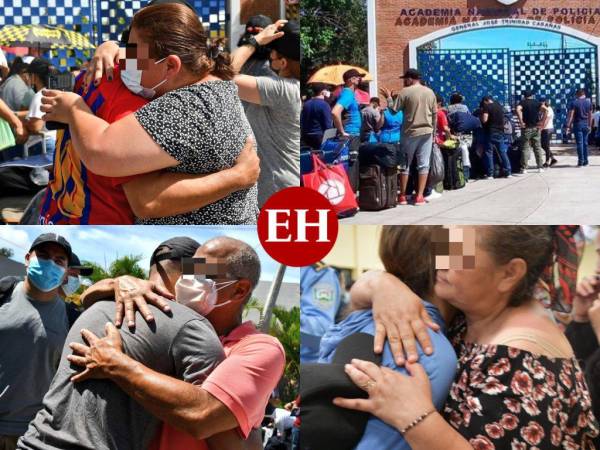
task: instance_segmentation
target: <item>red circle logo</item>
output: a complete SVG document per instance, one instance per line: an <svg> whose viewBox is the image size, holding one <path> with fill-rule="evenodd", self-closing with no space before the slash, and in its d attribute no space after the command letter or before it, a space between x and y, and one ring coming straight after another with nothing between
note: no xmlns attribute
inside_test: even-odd
<svg viewBox="0 0 600 450"><path fill-rule="evenodd" d="M259 238L264 249L275 260L283 264L296 267L306 266L319 261L329 253L335 243L338 232L338 219L330 203L324 196L314 190L303 187L291 187L282 190L270 197L261 210L258 219L257 229Z"/></svg>

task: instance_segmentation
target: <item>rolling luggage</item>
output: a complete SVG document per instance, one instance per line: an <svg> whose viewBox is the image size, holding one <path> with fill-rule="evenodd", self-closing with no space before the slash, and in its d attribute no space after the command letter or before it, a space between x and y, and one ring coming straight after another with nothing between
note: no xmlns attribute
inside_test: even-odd
<svg viewBox="0 0 600 450"><path fill-rule="evenodd" d="M376 211L395 207L397 204L398 182L397 159L397 145L393 144L363 144L359 150L359 189L358 204L360 209L367 211Z"/></svg>
<svg viewBox="0 0 600 450"><path fill-rule="evenodd" d="M376 211L391 208L397 206L398 188L398 173L396 167L385 167L378 165L361 166L360 171L358 205L361 210L368 211Z"/></svg>

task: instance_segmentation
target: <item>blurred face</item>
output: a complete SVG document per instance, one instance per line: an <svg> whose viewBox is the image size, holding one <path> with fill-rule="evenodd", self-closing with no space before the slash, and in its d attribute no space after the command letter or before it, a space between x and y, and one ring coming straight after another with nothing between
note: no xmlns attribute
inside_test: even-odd
<svg viewBox="0 0 600 450"><path fill-rule="evenodd" d="M126 59L120 61L120 68L131 70L142 70L141 85L145 87L155 89L158 96L166 92L165 81L170 77L177 74L181 67L180 61L178 57L172 55L166 58L161 58L153 54L148 43L144 42L134 26L130 31L128 43L126 49Z"/></svg>
<svg viewBox="0 0 600 450"><path fill-rule="evenodd" d="M501 278L501 274L490 253L480 246L483 230L472 227L452 226L439 229L434 233L434 243L436 278L434 289L437 296L466 313L481 310L488 307L492 303L497 301L497 288Z"/></svg>

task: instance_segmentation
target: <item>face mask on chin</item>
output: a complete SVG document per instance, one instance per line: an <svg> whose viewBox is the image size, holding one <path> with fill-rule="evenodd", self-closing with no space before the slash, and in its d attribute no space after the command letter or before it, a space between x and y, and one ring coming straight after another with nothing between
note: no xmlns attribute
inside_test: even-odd
<svg viewBox="0 0 600 450"><path fill-rule="evenodd" d="M175 284L176 301L181 304L190 308L202 315L206 316L216 308L223 306L231 302L231 299L216 306L218 293L217 292L226 287L238 282L238 280L234 280L218 283L211 279L201 278L194 275L182 275Z"/></svg>
<svg viewBox="0 0 600 450"><path fill-rule="evenodd" d="M125 67L120 74L122 81L129 90L136 95L138 95L147 99L153 99L156 95L156 89L167 81L167 77L153 87L152 88L148 88L141 85L141 80L143 72L142 70L128 68L129 64L125 63ZM166 57L154 62L154 64L158 64L166 60Z"/></svg>

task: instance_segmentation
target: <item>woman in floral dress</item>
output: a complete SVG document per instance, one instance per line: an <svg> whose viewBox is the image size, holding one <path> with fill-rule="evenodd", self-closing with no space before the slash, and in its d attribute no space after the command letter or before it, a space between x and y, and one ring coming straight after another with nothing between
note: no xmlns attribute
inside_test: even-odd
<svg viewBox="0 0 600 450"><path fill-rule="evenodd" d="M493 227L466 227L450 229L448 233L450 238L437 248L444 248L446 253L436 255L437 280L435 290L437 295L464 313L455 322L450 335L459 359L456 377L443 411L438 414L432 404L428 377L419 364L407 363L409 377L358 359L345 369L355 383L369 393L369 399L336 399L335 403L340 406L369 412L401 431L411 448L432 450L493 449L593 449L592 439L598 435L598 424L592 413L590 396L580 367L566 338L533 299L533 290L541 274L553 258L553 237L551 227L533 226L497 226ZM394 293L406 288L397 282Z"/></svg>

